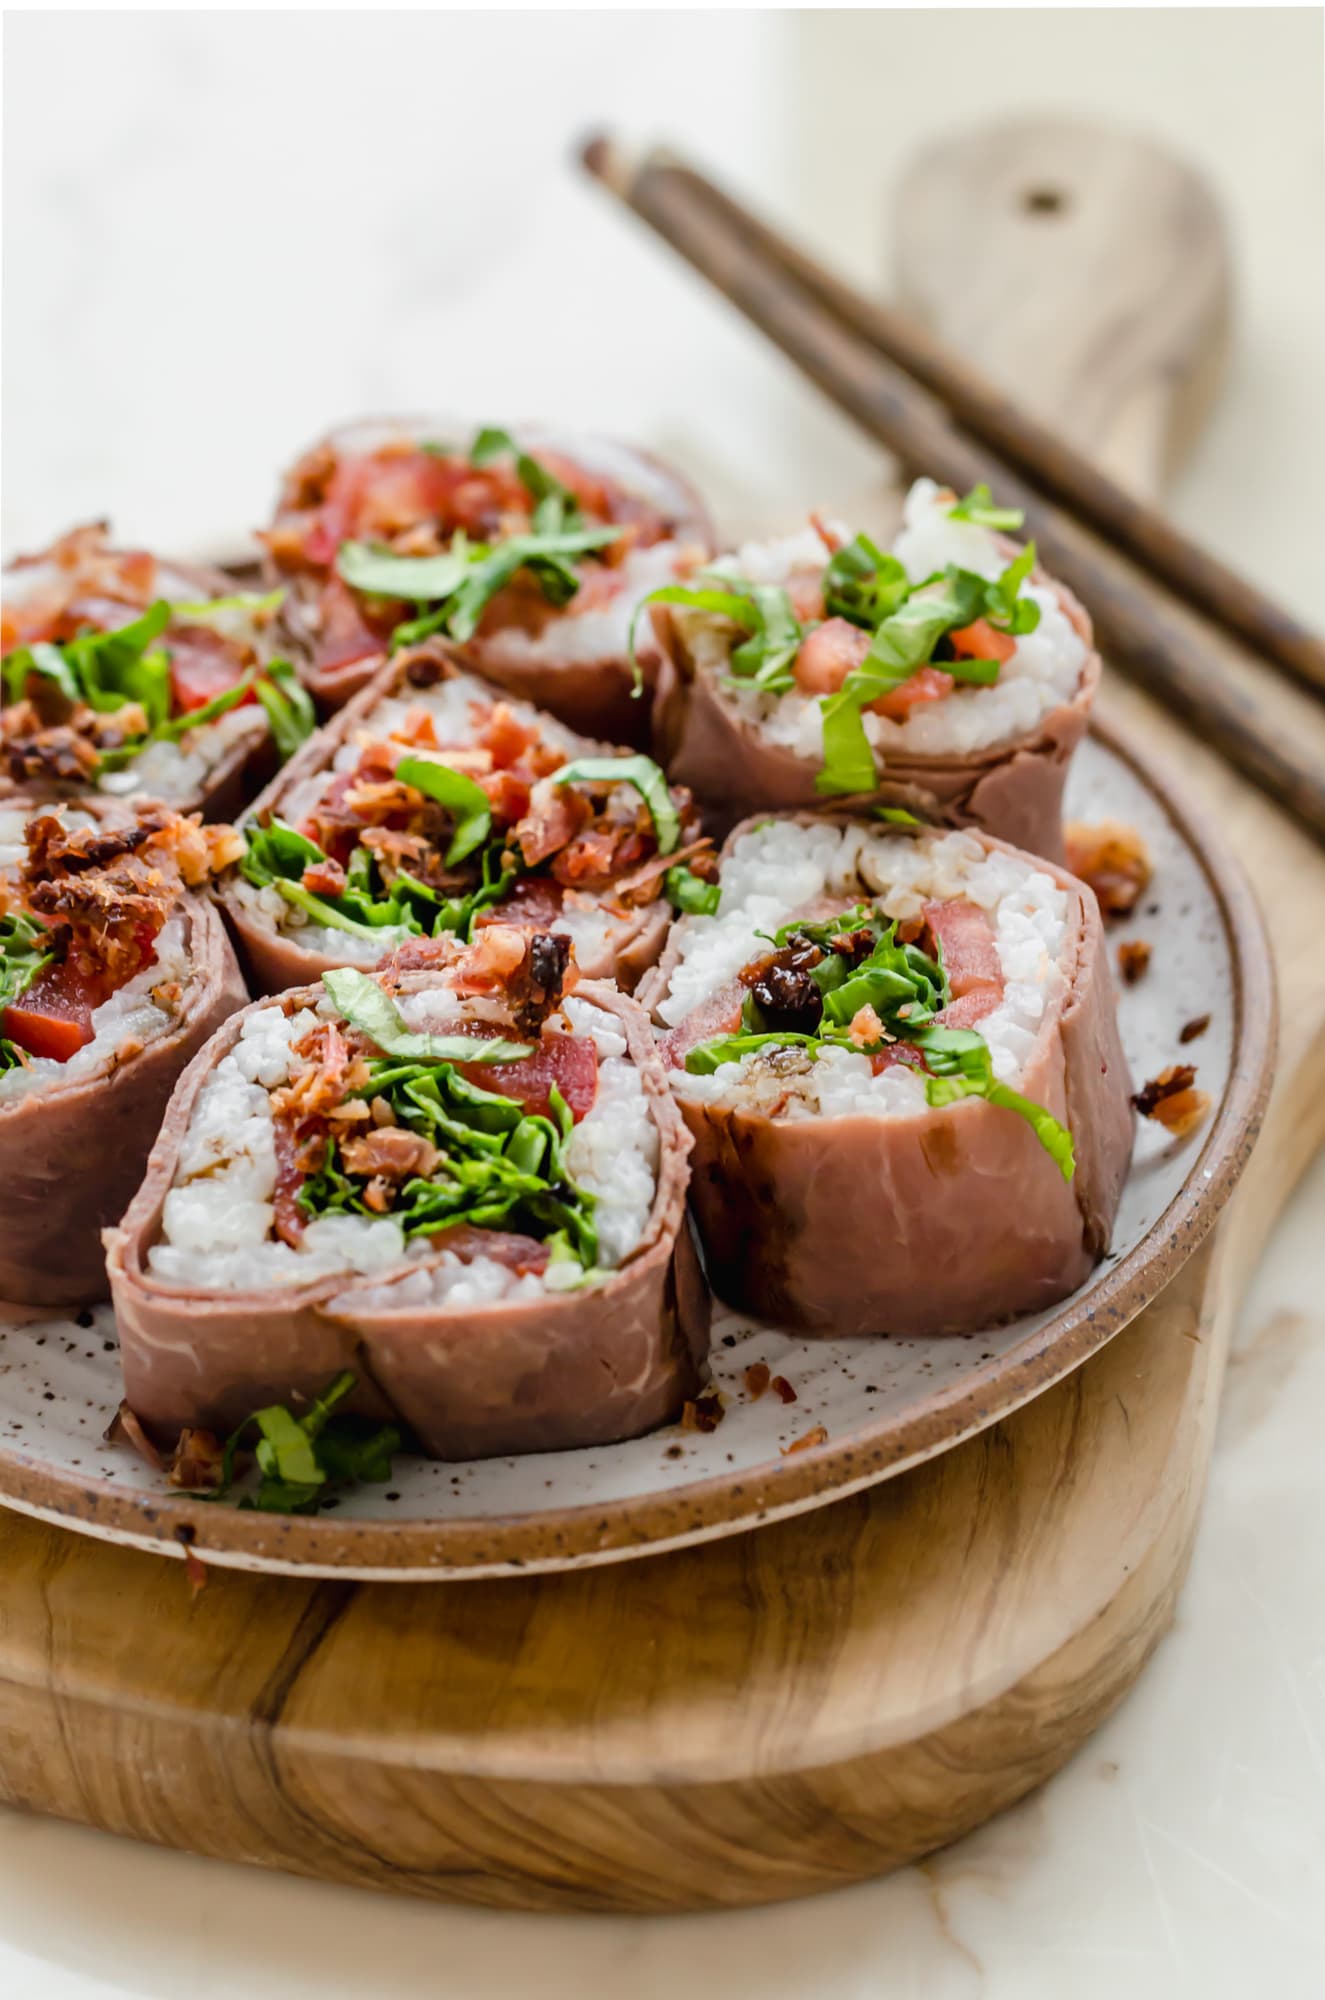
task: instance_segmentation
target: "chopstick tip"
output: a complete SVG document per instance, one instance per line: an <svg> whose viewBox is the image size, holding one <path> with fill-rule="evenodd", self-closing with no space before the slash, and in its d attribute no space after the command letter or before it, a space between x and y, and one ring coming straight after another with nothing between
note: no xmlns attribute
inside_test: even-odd
<svg viewBox="0 0 1325 2000"><path fill-rule="evenodd" d="M594 131L584 138L578 149L579 161L586 171L620 195L628 193L632 175L631 164L624 148L606 131Z"/></svg>

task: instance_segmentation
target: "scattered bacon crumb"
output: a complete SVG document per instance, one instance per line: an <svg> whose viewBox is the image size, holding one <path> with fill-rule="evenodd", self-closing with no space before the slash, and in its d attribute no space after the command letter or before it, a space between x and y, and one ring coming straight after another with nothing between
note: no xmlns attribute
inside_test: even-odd
<svg viewBox="0 0 1325 2000"><path fill-rule="evenodd" d="M1118 959L1120 971L1125 984L1134 985L1142 978L1148 969L1152 954L1152 948L1148 941L1140 939L1121 942L1118 947Z"/></svg>
<svg viewBox="0 0 1325 2000"><path fill-rule="evenodd" d="M224 1453L222 1441L212 1431L184 1427L181 1432L168 1468L169 1483L174 1487L196 1491L217 1489L221 1484Z"/></svg>
<svg viewBox="0 0 1325 2000"><path fill-rule="evenodd" d="M752 1398L758 1400L770 1386L770 1371L766 1362L760 1361L750 1364L744 1371L745 1386Z"/></svg>
<svg viewBox="0 0 1325 2000"><path fill-rule="evenodd" d="M771 1386L785 1405L798 1401L797 1393L794 1387L785 1376L780 1374L772 1379Z"/></svg>
<svg viewBox="0 0 1325 2000"><path fill-rule="evenodd" d="M1197 1069L1191 1065L1172 1065L1147 1082L1131 1101L1142 1115L1154 1119L1176 1137L1184 1137L1198 1126L1208 1113L1211 1103L1210 1093L1193 1088Z"/></svg>
<svg viewBox="0 0 1325 2000"><path fill-rule="evenodd" d="M156 1471L163 1470L165 1462L161 1453L146 1434L138 1417L126 1401L122 1400L103 1436L103 1441L110 1444L127 1443Z"/></svg>
<svg viewBox="0 0 1325 2000"><path fill-rule="evenodd" d="M1137 829L1125 823L1107 820L1095 823L1069 822L1063 827L1068 869L1094 889L1102 913L1107 917L1121 917L1131 913L1152 876L1153 868L1145 843Z"/></svg>
<svg viewBox="0 0 1325 2000"><path fill-rule="evenodd" d="M180 1532L177 1536L183 1546L185 1570L192 1598L196 1598L208 1583L209 1573L206 1565L188 1540Z"/></svg>
<svg viewBox="0 0 1325 2000"><path fill-rule="evenodd" d="M710 1433L716 1430L725 1413L720 1397L714 1392L684 1404L681 1422L682 1429Z"/></svg>
<svg viewBox="0 0 1325 2000"><path fill-rule="evenodd" d="M783 1448L782 1455L786 1456L825 1443L828 1438L828 1433L824 1425L817 1425Z"/></svg>
<svg viewBox="0 0 1325 2000"><path fill-rule="evenodd" d="M1189 1020L1179 1031L1179 1040L1181 1044L1187 1044L1203 1035L1209 1026L1212 1016L1207 1013Z"/></svg>

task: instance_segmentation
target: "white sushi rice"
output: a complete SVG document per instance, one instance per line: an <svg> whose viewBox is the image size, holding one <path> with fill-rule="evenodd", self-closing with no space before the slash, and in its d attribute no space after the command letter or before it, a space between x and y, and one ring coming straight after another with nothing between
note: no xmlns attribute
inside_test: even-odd
<svg viewBox="0 0 1325 2000"><path fill-rule="evenodd" d="M989 913L1006 984L1000 1005L978 1023L999 1080L1015 1086L1047 1011L1063 990L1068 899L1052 877L1020 857L987 850L963 831L912 838L864 826L809 826L789 820L770 820L740 837L722 867L720 908L714 916L684 918L672 933L681 955L658 1011L667 1026L675 1026L769 947L766 940L803 907L821 897L872 900L895 920L917 917L926 901L967 900ZM815 1059L804 1053L754 1051L706 1076L673 1071L673 1089L687 1101L773 1110L787 1117L851 1114L904 1115L926 1107L924 1079L900 1064L874 1076L868 1056L830 1047Z"/></svg>
<svg viewBox="0 0 1325 2000"><path fill-rule="evenodd" d="M288 1081L298 1063L291 1046L334 1009L325 1000L316 1012L304 1008L287 1016L277 1003L249 1015L234 1049L219 1063L197 1098L164 1209L161 1239L148 1253L149 1270L162 1283L206 1290L273 1289L340 1274L379 1281L346 1293L357 1307L472 1306L543 1296L574 1287L583 1277L578 1264L551 1265L546 1273L518 1275L492 1258L466 1261L444 1252L433 1268L409 1268L438 1254L426 1236L407 1243L399 1224L389 1217L328 1216L307 1223L297 1250L273 1235L276 1156L270 1092ZM596 1101L574 1130L566 1154L571 1177L598 1198L599 1269L614 1270L636 1249L648 1224L657 1183L660 1143L638 1072L626 1056L626 1043L609 1014L572 999L566 1009L576 1032L593 1035L600 1057ZM409 1026L421 1030L443 1028L463 1018L465 1007L447 988L400 997L399 1010Z"/></svg>
<svg viewBox="0 0 1325 2000"><path fill-rule="evenodd" d="M1046 714L1076 695L1088 649L1051 588L1031 581L1021 591L1041 608L1037 629L1020 636L996 683L988 687L957 687L942 700L918 706L901 722L865 711L862 720L868 740L886 763L888 750L921 756L966 755L992 748L1032 731ZM725 683L735 636L731 624L698 611L675 611L682 636L699 669L714 678L719 695L741 710L769 741L818 764L824 755L820 698L792 690L778 697ZM950 518L951 501L931 479L919 479L911 488L905 504L904 524L892 547L915 584L951 563L994 581L1009 561L992 530ZM715 571L769 584L818 581L826 562L824 542L809 527L780 541L746 546L710 566ZM849 530L834 522L834 531L849 540Z"/></svg>
<svg viewBox="0 0 1325 2000"><path fill-rule="evenodd" d="M185 919L178 911L168 919L157 939L155 960L92 1012L93 1038L64 1063L50 1058L30 1058L25 1065L0 1073L0 1106L36 1092L88 1080L112 1069L120 1052L147 1045L175 1028L180 1018L192 970L187 951ZM174 1004L154 1001L153 994L172 984L182 989Z"/></svg>
<svg viewBox="0 0 1325 2000"><path fill-rule="evenodd" d="M239 742L256 734L254 708L241 705L190 731L176 741L157 740L119 771L107 773L97 781L96 789L105 795L120 798L144 796L176 805L197 799L215 771Z"/></svg>
<svg viewBox="0 0 1325 2000"><path fill-rule="evenodd" d="M612 574L616 586L609 598L592 601L578 611L576 597L537 633L512 625L482 638L483 658L497 672L537 663L561 666L594 665L606 660L626 660L635 612L642 599L654 590L677 580L682 552L676 542L664 541L634 550ZM647 649L650 633L647 621L640 621L640 645Z"/></svg>
<svg viewBox="0 0 1325 2000"><path fill-rule="evenodd" d="M329 770L336 773L356 770L364 745L385 740L404 727L411 712L426 710L442 745L464 743L473 735L472 706L491 707L494 690L473 677L459 673L434 685L389 696L377 703L336 752ZM271 885L259 888L236 876L231 892L253 922L288 936L303 949L354 966L371 967L415 934L402 926L384 926L370 938L316 923ZM590 963L635 923L635 914L614 915L599 898L568 891L553 929L570 936L580 959ZM498 696L522 724L535 729L547 744L563 751L568 761L585 750L584 740L556 720L517 698ZM307 817L327 788L328 774L320 774L300 785L287 799L281 816L297 824Z"/></svg>

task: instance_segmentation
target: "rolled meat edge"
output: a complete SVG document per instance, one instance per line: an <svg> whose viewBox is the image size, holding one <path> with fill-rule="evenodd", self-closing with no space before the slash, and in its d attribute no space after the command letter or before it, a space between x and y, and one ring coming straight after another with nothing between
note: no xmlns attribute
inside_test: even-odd
<svg viewBox="0 0 1325 2000"><path fill-rule="evenodd" d="M545 709L582 734L647 748L649 727L649 698L637 696L629 649L630 620L639 597L675 573L675 562L706 559L716 544L707 508L689 481L651 453L617 440L565 433L544 426L519 426L514 434L520 447L532 453L553 453L619 485L628 497L660 511L667 523L667 539L634 554L639 573L627 577L611 612L593 612L595 640L590 644L574 602L533 632L514 624L479 632L462 647L465 665L511 693ZM455 440L464 430L451 417L357 419L325 435L287 475L275 524L269 534L268 576L291 586L285 621L306 684L324 710L335 710L354 695L385 658L385 637L373 652L366 627L363 650L338 662L321 660L319 596L330 565L320 574L282 556L283 511L305 497L301 470L318 467L319 454L331 454L345 462L399 441ZM658 656L645 635L638 661L647 686L651 686Z"/></svg>
<svg viewBox="0 0 1325 2000"><path fill-rule="evenodd" d="M181 999L179 1025L120 1062L111 1057L106 1072L32 1091L0 1109L0 1300L28 1305L73 1306L94 1303L110 1294L101 1233L120 1219L139 1186L172 1091L183 1070L226 1019L245 1004L247 994L220 916L203 897L190 893L182 899L193 975Z"/></svg>
<svg viewBox="0 0 1325 2000"><path fill-rule="evenodd" d="M337 714L302 746L253 803L245 820L262 825L273 817L298 821L317 797L320 784L342 747L352 742L376 708L394 695L406 699L445 679L468 678L495 701L504 692L465 671L455 650L435 641L384 665ZM326 970L348 963L364 964L363 958L314 948L301 942L299 929L284 931L263 920L254 899L233 873L217 891L253 991L269 995L318 980ZM595 949L577 939L576 959L583 978L613 980L629 993L659 957L671 922L673 910L663 895L638 907L622 908L620 920ZM616 746L580 737L567 743L566 758L620 755ZM542 927L557 929L556 919L538 919ZM504 918L507 906L493 905L494 917ZM518 921L518 912L511 910L508 921Z"/></svg>
<svg viewBox="0 0 1325 2000"><path fill-rule="evenodd" d="M601 1444L635 1436L675 1417L697 1386L708 1340L709 1301L685 1218L690 1140L669 1091L642 1009L608 985L583 981L575 995L615 1018L641 1079L661 1145L654 1197L644 1234L628 1259L602 1281L574 1292L478 1306L409 1305L391 1309L379 1303L382 1290L438 1263L443 1252L367 1280L343 1272L291 1287L210 1292L161 1284L146 1269L194 1105L205 1082L263 1001L229 1021L180 1079L140 1188L118 1228L107 1233L108 1267L117 1316L127 1401L154 1437L171 1440L185 1424L227 1433L256 1408L275 1402L299 1405L345 1368L358 1377L347 1409L402 1424L428 1455L455 1460ZM323 992L313 987L282 996L286 1010L316 1004ZM418 991L429 975L410 974L399 990ZM356 1304L354 1294L371 1288L374 1299Z"/></svg>
<svg viewBox="0 0 1325 2000"><path fill-rule="evenodd" d="M719 1296L742 1310L800 1331L827 1336L962 1332L1048 1307L1078 1288L1107 1247L1131 1153L1134 1120L1100 918L1093 894L1065 871L968 829L985 854L1006 854L1048 877L1067 897L1062 991L1049 1005L1014 1087L1071 1130L1076 1172L1067 1182L1029 1124L1004 1107L973 1099L908 1114L857 1113L782 1118L728 1105L680 1100L695 1146L691 1196L710 1280ZM687 1047L734 1029L744 994L734 983L701 1002L688 1023L665 1005L687 931L712 919L690 918L677 924L662 959L641 988L678 1066ZM724 850L724 865L740 839L768 822L754 819L735 829ZM801 813L791 823L811 827L825 821Z"/></svg>

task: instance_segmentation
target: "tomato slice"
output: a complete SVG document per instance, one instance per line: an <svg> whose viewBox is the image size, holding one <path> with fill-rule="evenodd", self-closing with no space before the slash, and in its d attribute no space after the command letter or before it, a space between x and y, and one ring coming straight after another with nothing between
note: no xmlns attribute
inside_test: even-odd
<svg viewBox="0 0 1325 2000"><path fill-rule="evenodd" d="M245 671L232 648L222 635L203 626L185 626L172 629L169 638L173 708L176 713L194 712L234 686ZM257 699L249 688L239 706Z"/></svg>
<svg viewBox="0 0 1325 2000"><path fill-rule="evenodd" d="M94 1038L92 1011L101 1001L96 991L81 984L66 964L46 967L21 997L6 1007L0 1019L0 1033L36 1058L46 1057L64 1063Z"/></svg>
<svg viewBox="0 0 1325 2000"><path fill-rule="evenodd" d="M577 1124L590 1110L596 1098L598 1061L596 1045L587 1038L564 1035L545 1036L531 1057L519 1062L490 1064L478 1063L459 1065L462 1075L479 1087L513 1099L534 1115L548 1115L551 1089L556 1086Z"/></svg>

